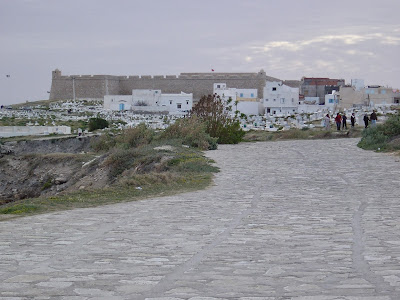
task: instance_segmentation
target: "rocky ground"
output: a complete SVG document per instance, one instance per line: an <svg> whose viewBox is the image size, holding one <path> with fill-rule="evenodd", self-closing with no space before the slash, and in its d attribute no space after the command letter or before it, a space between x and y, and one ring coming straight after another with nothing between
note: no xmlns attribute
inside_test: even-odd
<svg viewBox="0 0 400 300"><path fill-rule="evenodd" d="M51 195L66 191L72 191L89 187L105 187L108 183L108 170L100 165L104 157L90 152L90 143L92 139L97 137L70 137L68 138L59 138L9 142L0 145L0 203L4 203L20 199L45 195Z"/></svg>

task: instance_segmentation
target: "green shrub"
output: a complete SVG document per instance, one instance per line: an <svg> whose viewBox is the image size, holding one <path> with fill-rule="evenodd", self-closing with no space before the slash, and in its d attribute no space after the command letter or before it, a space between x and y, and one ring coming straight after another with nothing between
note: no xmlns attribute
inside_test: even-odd
<svg viewBox="0 0 400 300"><path fill-rule="evenodd" d="M170 159L167 164L170 170L176 171L180 173L191 172L189 173L213 172L217 172L220 170L216 167L211 165L213 161L203 156L199 156L198 154L192 153L180 153L177 157Z"/></svg>
<svg viewBox="0 0 400 300"><path fill-rule="evenodd" d="M100 118L90 118L88 124L88 130L91 132L95 130L100 129L107 128L109 125L108 121L104 119Z"/></svg>
<svg viewBox="0 0 400 300"><path fill-rule="evenodd" d="M52 178L48 178L43 184L41 190L43 191L52 187L53 183L52 182Z"/></svg>
<svg viewBox="0 0 400 300"><path fill-rule="evenodd" d="M184 144L204 150L208 149L213 150L217 148L217 139L210 137L210 135L206 133L206 125L198 118L194 116L191 117L177 120L174 124L170 125L163 133L161 137L164 138L180 139L182 142Z"/></svg>
<svg viewBox="0 0 400 300"><path fill-rule="evenodd" d="M218 133L218 143L223 144L236 144L242 141L245 134L245 132L240 128L240 124L238 121L232 120L231 121L226 123L225 126L221 127Z"/></svg>
<svg viewBox="0 0 400 300"><path fill-rule="evenodd" d="M160 161L162 157L162 153L158 153L148 149L141 148L141 150L136 148L125 149L123 148L115 148L110 156L105 160L105 164L109 169L109 178L114 179L125 171L129 170L130 173L140 174L152 171L156 169L163 170L162 166L158 166L158 168L155 167Z"/></svg>
<svg viewBox="0 0 400 300"><path fill-rule="evenodd" d="M363 131L362 138L358 145L360 148L368 150L395 150L399 148L399 144L395 141L400 137L400 114L390 116L388 120L384 124L380 124L376 126L372 126L368 128Z"/></svg>
<svg viewBox="0 0 400 300"><path fill-rule="evenodd" d="M119 175L124 171L132 166L137 158L140 156L137 152L132 149L115 149L113 153L106 159L105 164L105 165L109 167L110 172L109 173L109 178L113 179Z"/></svg>
<svg viewBox="0 0 400 300"><path fill-rule="evenodd" d="M389 117L387 121L385 122L383 126L381 126L384 134L390 137L394 137L395 136L400 135L400 115L391 115L393 116Z"/></svg>
<svg viewBox="0 0 400 300"><path fill-rule="evenodd" d="M386 136L383 132L382 128L379 128L383 125L379 125L375 127L373 127L367 128L367 129L363 131L362 139L361 140L358 144L359 147L366 150L375 150L379 148L383 150L387 147L386 146L388 140L388 136Z"/></svg>
<svg viewBox="0 0 400 300"><path fill-rule="evenodd" d="M205 123L206 131L210 136L218 139L218 143L227 143L231 144L240 142L245 134L241 128L237 116L239 112L235 113L235 117L230 116L231 106L226 107L222 100L217 95L209 95L207 96L203 96L193 109L191 115L199 118L203 122Z"/></svg>
<svg viewBox="0 0 400 300"><path fill-rule="evenodd" d="M108 151L116 145L116 142L114 137L108 134L104 134L100 136L92 139L91 138L90 144L91 148L96 152L103 152Z"/></svg>
<svg viewBox="0 0 400 300"><path fill-rule="evenodd" d="M137 147L148 144L153 140L155 133L152 129L149 128L143 123L135 127L130 129L125 129L122 133L117 139L117 142L120 143L125 144L129 147Z"/></svg>

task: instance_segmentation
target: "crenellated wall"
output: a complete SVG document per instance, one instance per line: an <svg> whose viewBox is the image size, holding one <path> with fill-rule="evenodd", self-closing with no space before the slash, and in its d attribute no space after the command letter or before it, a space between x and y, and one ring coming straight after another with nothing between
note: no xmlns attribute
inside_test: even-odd
<svg viewBox="0 0 400 300"><path fill-rule="evenodd" d="M106 95L131 95L133 89L156 89L160 90L164 93L193 93L193 100L197 101L204 95L213 94L213 84L217 82L224 82L230 87L242 89L257 89L259 97L263 98L263 90L266 81L276 81L280 79L267 76L263 70L257 73L182 73L178 76L172 75L162 75L122 76L100 75L78 75L62 76L61 71L57 70L52 72L52 82L50 96L49 100L62 100L78 98L97 98L101 99ZM297 80L295 84L300 84Z"/></svg>

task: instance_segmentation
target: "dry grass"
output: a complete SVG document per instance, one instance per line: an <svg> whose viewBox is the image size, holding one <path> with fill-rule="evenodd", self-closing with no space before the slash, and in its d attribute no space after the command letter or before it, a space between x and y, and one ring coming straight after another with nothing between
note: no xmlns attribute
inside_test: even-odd
<svg viewBox="0 0 400 300"><path fill-rule="evenodd" d="M345 131L337 131L332 129L328 131L321 129L293 129L282 131L271 132L267 131L248 131L244 137L244 142L265 141L290 140L293 139L329 139L336 138L361 137L362 132L361 128L356 127Z"/></svg>

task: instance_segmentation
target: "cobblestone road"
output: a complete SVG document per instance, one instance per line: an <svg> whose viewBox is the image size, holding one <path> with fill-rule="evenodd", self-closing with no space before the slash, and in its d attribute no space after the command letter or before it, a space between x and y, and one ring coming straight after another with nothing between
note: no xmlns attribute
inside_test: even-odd
<svg viewBox="0 0 400 300"><path fill-rule="evenodd" d="M70 211L23 218L0 222L0 299L59 299L72 300L95 299L155 299L159 300L186 299L196 300L229 299L254 300L278 299L317 300L343 299L350 300L400 300L400 157L358 150L355 139L338 140L296 141L259 143L245 143L233 146L220 146L220 150L207 152L221 168L215 179L215 185L207 190L167 197L103 207Z"/></svg>

